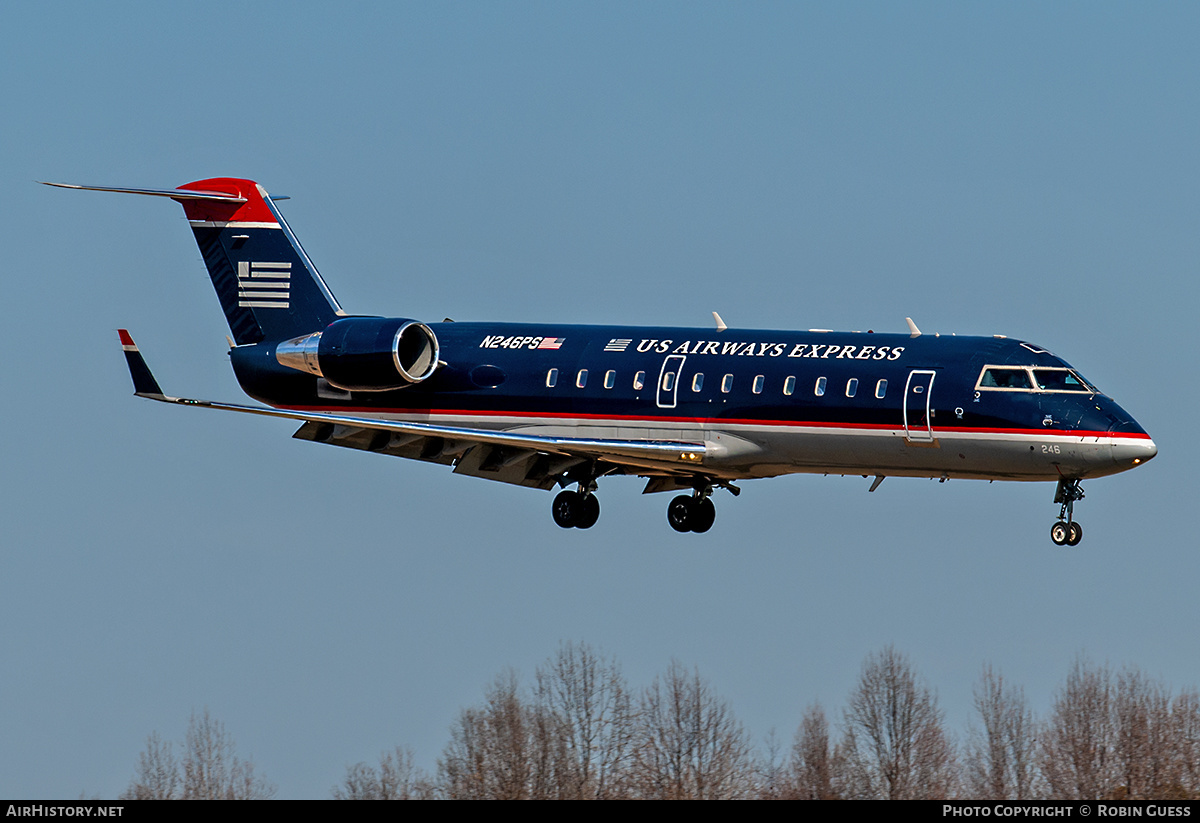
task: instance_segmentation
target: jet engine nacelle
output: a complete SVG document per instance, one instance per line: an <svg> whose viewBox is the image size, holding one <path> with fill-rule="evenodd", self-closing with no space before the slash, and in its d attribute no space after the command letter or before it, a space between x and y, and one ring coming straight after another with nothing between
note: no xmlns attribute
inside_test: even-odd
<svg viewBox="0 0 1200 823"><path fill-rule="evenodd" d="M438 366L439 344L433 331L423 323L402 318L355 317L336 320L322 331L280 343L276 349L276 359L281 365L323 377L333 387L348 391L381 391L394 390L424 381L432 375Z"/></svg>

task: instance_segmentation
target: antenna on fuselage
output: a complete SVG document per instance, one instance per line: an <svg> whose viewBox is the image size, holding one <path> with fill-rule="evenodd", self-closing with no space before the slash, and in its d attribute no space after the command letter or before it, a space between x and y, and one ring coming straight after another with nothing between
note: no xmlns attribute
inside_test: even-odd
<svg viewBox="0 0 1200 823"><path fill-rule="evenodd" d="M909 329L911 337L919 337L922 333L910 317L906 317L905 319Z"/></svg>

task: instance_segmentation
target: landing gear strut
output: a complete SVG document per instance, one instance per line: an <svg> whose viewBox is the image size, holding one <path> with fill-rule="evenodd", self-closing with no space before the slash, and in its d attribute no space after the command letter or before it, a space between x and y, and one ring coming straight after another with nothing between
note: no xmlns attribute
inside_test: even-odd
<svg viewBox="0 0 1200 823"><path fill-rule="evenodd" d="M1078 480L1072 480L1060 479L1055 494L1054 502L1062 504L1058 520L1051 528L1051 539L1057 545L1066 545L1075 546L1081 541L1083 534L1082 526L1073 520L1073 505L1075 501L1083 499L1085 495Z"/></svg>
<svg viewBox="0 0 1200 823"><path fill-rule="evenodd" d="M675 497L668 506L667 517L670 526L678 532L684 533L688 532L701 533L707 532L713 525L716 514L715 507L710 498L713 486L706 484L697 488L692 496L682 495Z"/></svg>
<svg viewBox="0 0 1200 823"><path fill-rule="evenodd" d="M552 504L552 515L556 524L563 528L573 528L588 529L595 525L600 514L599 500L594 493L596 486L593 480L589 482L580 482L578 491L565 490L559 493Z"/></svg>

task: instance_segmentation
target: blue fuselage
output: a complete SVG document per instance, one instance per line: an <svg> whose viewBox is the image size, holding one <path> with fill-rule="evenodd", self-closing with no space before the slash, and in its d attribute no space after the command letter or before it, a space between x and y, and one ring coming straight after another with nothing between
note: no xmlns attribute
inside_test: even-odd
<svg viewBox="0 0 1200 823"><path fill-rule="evenodd" d="M429 325L440 344L441 367L426 381L393 391L341 391L318 378L279 365L272 344L240 346L230 352L238 378L247 393L276 407L374 414L398 419L467 424L497 429L653 439L667 437L709 442L715 448L706 468L728 477L767 476L790 472L883 472L902 475L1047 479L1099 476L1120 471L1153 456L1150 438L1131 416L1107 396L1093 391L991 390L979 386L982 370L989 365L1068 370L1066 362L1037 346L1009 338L810 331L757 331L674 328L447 322Z"/></svg>

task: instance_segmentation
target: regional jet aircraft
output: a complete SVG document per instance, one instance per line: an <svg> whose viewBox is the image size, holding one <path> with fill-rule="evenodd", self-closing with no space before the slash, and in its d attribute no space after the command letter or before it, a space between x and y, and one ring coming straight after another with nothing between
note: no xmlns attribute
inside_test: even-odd
<svg viewBox="0 0 1200 823"><path fill-rule="evenodd" d="M561 528L591 528L599 519L598 481L630 474L647 479L644 493L679 491L667 507L667 521L677 532L707 532L715 521L714 490L739 491L736 481L795 473L858 474L874 478L871 492L888 476L1055 482L1059 515L1051 529L1052 542L1076 546L1083 535L1072 508L1083 496L1080 481L1128 470L1156 456L1156 445L1131 416L1065 361L1039 346L1002 336L977 337L924 335L910 319L907 334L729 329L714 311L715 328L684 328L457 322L425 323L414 319L350 315L344 312L265 190L251 180L218 177L163 190L49 184L72 188L167 197L182 204L233 335L229 355L240 386L263 407L169 397L161 390L127 331L119 332L137 395L167 403L300 420L294 438L448 465L461 474L546 490L562 489L553 500L552 517Z"/></svg>

